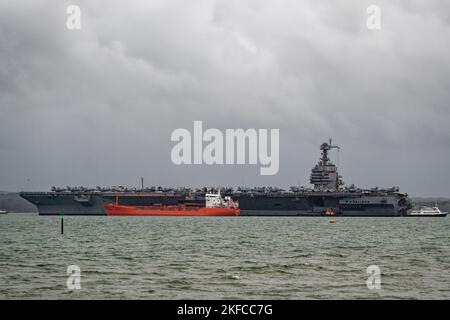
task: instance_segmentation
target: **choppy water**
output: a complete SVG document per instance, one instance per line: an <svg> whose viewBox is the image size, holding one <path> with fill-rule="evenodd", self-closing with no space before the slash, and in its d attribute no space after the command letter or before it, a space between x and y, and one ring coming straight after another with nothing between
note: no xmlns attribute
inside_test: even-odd
<svg viewBox="0 0 450 320"><path fill-rule="evenodd" d="M64 235L60 235L60 218L23 214L0 215L0 299L27 298L47 299L51 298L98 299L110 298L185 299L325 299L375 298L426 299L450 299L450 218L337 218L334 224L327 223L326 218L206 217L64 217ZM74 264L81 268L81 290L68 291L66 267ZM368 290L366 283L368 276L366 270L369 265L378 265L381 270L381 290Z"/></svg>

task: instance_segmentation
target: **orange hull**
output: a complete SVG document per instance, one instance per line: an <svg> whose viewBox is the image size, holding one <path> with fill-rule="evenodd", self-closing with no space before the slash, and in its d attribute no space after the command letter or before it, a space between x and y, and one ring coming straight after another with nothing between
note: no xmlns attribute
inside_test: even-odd
<svg viewBox="0 0 450 320"><path fill-rule="evenodd" d="M240 209L228 208L216 208L194 207L172 206L161 206L157 207L145 206L128 206L122 205L108 204L103 206L108 216L238 216L240 213Z"/></svg>

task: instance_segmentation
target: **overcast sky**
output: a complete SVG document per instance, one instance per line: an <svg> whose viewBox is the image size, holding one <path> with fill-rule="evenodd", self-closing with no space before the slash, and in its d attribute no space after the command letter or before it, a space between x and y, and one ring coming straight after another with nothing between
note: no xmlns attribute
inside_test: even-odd
<svg viewBox="0 0 450 320"><path fill-rule="evenodd" d="M138 186L143 175L146 185L184 186L213 185L308 185L309 172L319 157L319 145L330 137L342 148L339 156L333 154L345 182L363 187L381 187L400 186L401 190L415 196L450 196L450 4L449 0L361 1L192 0L90 1L0 0L0 190L47 190L53 185L121 185ZM176 128L193 129L193 120L202 120L204 128L280 128L280 170L276 176L261 176L259 166L176 166L170 161L171 133ZM371 3L381 7L381 30L368 30L366 9ZM81 30L67 30L68 4L78 4L81 9Z"/></svg>

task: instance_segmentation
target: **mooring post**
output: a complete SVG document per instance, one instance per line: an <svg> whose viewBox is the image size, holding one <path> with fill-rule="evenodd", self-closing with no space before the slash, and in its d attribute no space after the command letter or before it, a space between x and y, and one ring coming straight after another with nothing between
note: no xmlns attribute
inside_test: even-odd
<svg viewBox="0 0 450 320"><path fill-rule="evenodd" d="M64 225L63 221L64 211L61 210L60 212L61 218L61 234L65 233L64 232Z"/></svg>

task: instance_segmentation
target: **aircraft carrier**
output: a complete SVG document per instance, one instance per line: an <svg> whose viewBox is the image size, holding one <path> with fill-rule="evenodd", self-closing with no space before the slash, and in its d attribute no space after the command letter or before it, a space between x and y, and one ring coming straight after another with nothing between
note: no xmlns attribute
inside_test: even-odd
<svg viewBox="0 0 450 320"><path fill-rule="evenodd" d="M320 145L321 155L319 162L313 167L310 177L311 188L298 186L292 187L287 190L271 187L247 188L221 188L222 195L230 195L234 200L238 200L241 211L241 216L316 216L325 215L330 211L337 216L383 217L398 216L405 216L412 207L408 194L399 192L399 187L384 189L375 188L369 189L361 189L354 186L345 186L336 166L330 161L328 152L332 149L339 149L339 147L331 144L331 140ZM103 205L114 202L118 193L119 204L140 206L144 205L196 203L200 205L205 203L204 196L206 192L215 192L214 188L166 188L158 187L144 188L143 183L141 189L120 187L90 189L82 187L52 188L51 192L21 192L20 196L37 206L40 215L55 215L63 213L65 215L106 215Z"/></svg>

